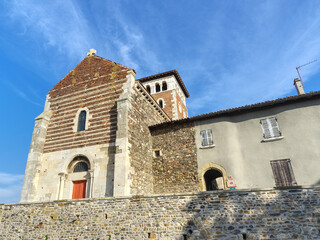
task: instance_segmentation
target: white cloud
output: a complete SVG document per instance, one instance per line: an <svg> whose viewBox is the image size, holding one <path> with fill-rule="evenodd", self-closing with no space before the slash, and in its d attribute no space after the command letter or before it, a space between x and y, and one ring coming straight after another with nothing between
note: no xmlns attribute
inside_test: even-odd
<svg viewBox="0 0 320 240"><path fill-rule="evenodd" d="M26 34L30 32L35 32L45 39L44 47L48 48L53 47L65 55L81 58L85 56L86 51L90 48L90 44L92 41L89 27L80 9L70 0L59 0L47 2L40 2L33 0L13 0L6 3L9 10L8 15L12 21L18 22L21 26L23 30L20 34Z"/></svg>
<svg viewBox="0 0 320 240"><path fill-rule="evenodd" d="M10 87L13 92L14 92L20 97L26 101L37 106L43 107L43 103L41 102L37 102L30 98L27 93L21 90L17 87L10 83L10 82L3 80L2 83ZM31 87L28 87L30 92ZM41 99L40 101L42 101Z"/></svg>
<svg viewBox="0 0 320 240"><path fill-rule="evenodd" d="M12 174L8 173L0 172L0 204L3 203L15 203L19 202L22 184L23 182L23 175L17 174Z"/></svg>
<svg viewBox="0 0 320 240"><path fill-rule="evenodd" d="M208 50L199 57L203 59L209 59L201 76L206 81L207 85L197 90L190 100L189 109L197 114L200 109L208 109L214 111L223 108L233 107L272 99L284 96L293 90L293 79L297 77L296 67L320 57L320 22L319 7L312 9L304 9L308 14L289 16L285 15L283 11L286 6L273 2L264 2L264 4L258 5L253 9L239 13L245 15L244 24L232 23L232 28L227 31L216 25L217 22L223 22L224 16L217 15L212 24L207 37L208 41L204 41L203 47ZM319 64L311 64L301 70L303 81L307 83L311 76L319 72ZM220 62L221 66L214 66L213 62ZM214 57L207 53L215 53Z"/></svg>

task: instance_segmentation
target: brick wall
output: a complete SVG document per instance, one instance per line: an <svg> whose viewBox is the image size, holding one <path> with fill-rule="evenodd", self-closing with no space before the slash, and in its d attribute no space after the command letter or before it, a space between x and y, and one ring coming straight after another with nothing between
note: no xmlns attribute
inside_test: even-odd
<svg viewBox="0 0 320 240"><path fill-rule="evenodd" d="M172 195L145 197L90 199L92 200L61 201L25 204L0 205L0 239L39 239L72 240L94 239L107 240L134 239L139 240L148 239L171 240L196 239L200 240L215 239L320 239L320 187L280 190L227 191L207 192L198 194Z"/></svg>
<svg viewBox="0 0 320 240"><path fill-rule="evenodd" d="M156 124L168 120L168 117L164 115L159 106L153 101L151 96L146 93L142 85L137 81L135 86L131 101L132 107L129 112L129 143L131 144L130 151L131 179L132 183L131 188L131 194L135 195L139 194L149 194L153 192L152 158L152 147L151 136L148 126Z"/></svg>
<svg viewBox="0 0 320 240"><path fill-rule="evenodd" d="M123 66L96 56L87 57L79 64L49 92L49 97L50 107L53 113L48 126L44 152L49 152L100 144L115 142L117 112L116 111L116 102L122 92L122 86L126 79L127 72L129 69ZM73 129L75 124L74 121L78 110L83 107L89 108L89 127L86 131L76 132Z"/></svg>
<svg viewBox="0 0 320 240"><path fill-rule="evenodd" d="M154 158L153 163L154 187L154 193L177 193L197 191L199 190L199 185L197 181L197 161L194 127L193 123L186 123L177 125L171 124L165 127L159 126L161 127L152 128L151 130L153 145L153 149L159 149L162 155Z"/></svg>
<svg viewBox="0 0 320 240"><path fill-rule="evenodd" d="M176 93L172 90L167 91L158 93L152 94L152 96L158 103L158 99L162 98L164 100L164 104L165 104L163 109L168 115L171 119L174 117L174 110L173 112L174 107L174 103L173 94L175 94Z"/></svg>
<svg viewBox="0 0 320 240"><path fill-rule="evenodd" d="M177 93L176 91L175 95L176 93L177 107L177 111L178 119L179 119L183 118L188 117L188 113L187 109L185 105ZM181 107L181 111L180 112L179 103ZM185 117L183 114L185 111Z"/></svg>

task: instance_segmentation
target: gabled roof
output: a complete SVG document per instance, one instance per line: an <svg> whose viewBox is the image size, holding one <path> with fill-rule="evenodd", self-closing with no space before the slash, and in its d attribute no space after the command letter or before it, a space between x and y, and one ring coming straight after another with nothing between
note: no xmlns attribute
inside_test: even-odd
<svg viewBox="0 0 320 240"><path fill-rule="evenodd" d="M141 82L145 82L169 76L174 75L178 82L184 93L187 98L190 96L179 74L177 70L176 69L157 74L142 78L136 80Z"/></svg>
<svg viewBox="0 0 320 240"><path fill-rule="evenodd" d="M320 91L314 91L306 94L290 96L269 101L266 101L239 107L231 108L214 112L206 113L207 114L202 114L187 118L161 123L149 127L152 128L156 128L160 126L162 127L167 125L183 123L196 121L197 120L201 120L224 116L228 116L240 114L245 113L250 111L254 111L261 110L277 106L294 103L297 102L301 102L315 99L320 98Z"/></svg>
<svg viewBox="0 0 320 240"><path fill-rule="evenodd" d="M106 81L111 78L111 74L116 75L123 71L134 70L122 65L95 55L93 56L87 56L73 69L61 80L50 90L49 95L52 96L64 94L73 89L77 86L81 85L90 84L90 81L97 78L101 76L106 76ZM112 78L116 78L113 75Z"/></svg>

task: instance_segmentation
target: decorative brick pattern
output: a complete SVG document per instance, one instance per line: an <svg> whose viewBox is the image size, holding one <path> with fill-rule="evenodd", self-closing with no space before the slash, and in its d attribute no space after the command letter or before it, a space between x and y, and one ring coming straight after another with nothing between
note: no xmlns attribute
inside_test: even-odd
<svg viewBox="0 0 320 240"><path fill-rule="evenodd" d="M153 145L153 149L159 149L162 153L160 157L155 157L153 161L154 189L154 193L177 193L199 191L200 189L197 180L197 163L194 127L193 123L177 124L173 124L165 128L152 128L151 130Z"/></svg>
<svg viewBox="0 0 320 240"><path fill-rule="evenodd" d="M131 194L136 195L143 195L153 193L152 157L152 145L151 136L148 126L166 121L168 118L164 116L160 108L144 90L143 86L137 82L133 90L133 94L131 100L132 107L129 112L129 135L130 151L131 179L132 183L131 188Z"/></svg>
<svg viewBox="0 0 320 240"><path fill-rule="evenodd" d="M123 66L96 56L87 57L80 63L49 92L49 96L50 108L53 113L48 126L44 152L50 152L62 150L82 147L99 144L107 144L115 141L117 113L116 110L116 102L122 92L122 87L126 80L126 76L129 69ZM88 107L91 118L88 121L89 127L86 131L78 132L73 132L74 122L77 111L83 107Z"/></svg>
<svg viewBox="0 0 320 240"><path fill-rule="evenodd" d="M63 201L23 204L14 204L0 205L0 239L41 239L70 240L96 239L107 240L133 239L140 240L148 239L171 240L177 240L240 239L320 239L320 188L309 189L269 190L241 191L228 191L206 192L198 194L143 197L94 199L88 200Z"/></svg>

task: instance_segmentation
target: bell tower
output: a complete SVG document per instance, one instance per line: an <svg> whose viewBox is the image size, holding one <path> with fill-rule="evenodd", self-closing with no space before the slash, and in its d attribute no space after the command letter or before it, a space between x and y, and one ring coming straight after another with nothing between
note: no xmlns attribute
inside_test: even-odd
<svg viewBox="0 0 320 240"><path fill-rule="evenodd" d="M150 94L164 110L171 119L174 120L180 119L188 117L188 113L186 105L186 99L190 96L177 70L169 71L150 76L143 78L137 80L140 81Z"/></svg>

